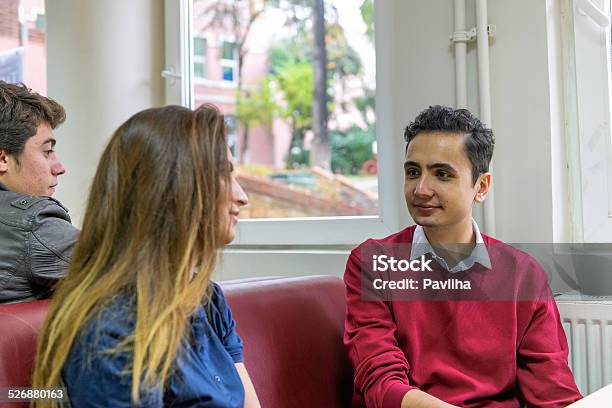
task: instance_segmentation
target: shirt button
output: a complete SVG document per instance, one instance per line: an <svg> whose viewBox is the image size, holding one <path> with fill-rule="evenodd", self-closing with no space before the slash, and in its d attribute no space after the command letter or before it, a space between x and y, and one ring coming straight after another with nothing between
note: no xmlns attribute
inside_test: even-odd
<svg viewBox="0 0 612 408"><path fill-rule="evenodd" d="M214 378L217 383L220 383L221 381L221 379L217 374Z"/></svg>

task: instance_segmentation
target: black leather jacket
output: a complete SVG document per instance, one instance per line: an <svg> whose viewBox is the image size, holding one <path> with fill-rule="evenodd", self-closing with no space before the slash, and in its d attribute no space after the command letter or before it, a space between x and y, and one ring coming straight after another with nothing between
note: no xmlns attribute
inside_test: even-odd
<svg viewBox="0 0 612 408"><path fill-rule="evenodd" d="M56 200L50 197L31 196L10 191L0 182L0 303L8 303L49 297L56 281L65 275L72 251L79 231L72 225L66 209Z"/></svg>

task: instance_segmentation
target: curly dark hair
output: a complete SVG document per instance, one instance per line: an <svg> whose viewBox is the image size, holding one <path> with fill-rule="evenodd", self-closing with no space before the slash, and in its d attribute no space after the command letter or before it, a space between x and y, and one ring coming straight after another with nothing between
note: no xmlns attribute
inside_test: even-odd
<svg viewBox="0 0 612 408"><path fill-rule="evenodd" d="M26 141L37 133L38 126L46 122L53 130L65 121L66 115L64 108L54 100L36 93L23 84L11 84L0 80L0 149L17 158L23 152Z"/></svg>
<svg viewBox="0 0 612 408"><path fill-rule="evenodd" d="M495 138L492 130L486 127L479 119L466 109L456 109L447 106L435 105L424 110L405 128L404 137L407 143L406 148L415 137L422 132L440 131L465 135L464 144L466 152L472 166L472 181L475 184L480 174L487 172L492 158L495 142Z"/></svg>

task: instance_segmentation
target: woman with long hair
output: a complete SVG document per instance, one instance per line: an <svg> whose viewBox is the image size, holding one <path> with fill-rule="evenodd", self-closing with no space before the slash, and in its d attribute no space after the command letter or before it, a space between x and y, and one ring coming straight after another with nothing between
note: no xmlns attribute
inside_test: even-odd
<svg viewBox="0 0 612 408"><path fill-rule="evenodd" d="M214 106L202 106L194 111L178 105L140 111L118 128L104 151L91 187L81 234L77 243L67 277L58 285L39 339L33 382L35 388L65 388L73 407L181 406L216 407L259 407L259 402L242 360L242 342L236 332L233 318L220 288L210 280L219 250L233 239L239 208L247 203L247 198L232 173L231 154L227 146L225 120ZM57 402L37 400L33 407L58 406Z"/></svg>

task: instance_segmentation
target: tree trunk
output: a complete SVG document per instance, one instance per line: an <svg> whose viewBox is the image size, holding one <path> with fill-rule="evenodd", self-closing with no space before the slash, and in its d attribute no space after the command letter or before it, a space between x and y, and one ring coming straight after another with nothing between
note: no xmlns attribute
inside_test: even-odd
<svg viewBox="0 0 612 408"><path fill-rule="evenodd" d="M239 165L245 164L246 162L246 155L248 148L249 127L248 125L244 125L243 139L241 145L239 161Z"/></svg>
<svg viewBox="0 0 612 408"><path fill-rule="evenodd" d="M291 119L291 139L287 152L286 168L290 169L293 168L293 163L291 162L292 154L292 150L293 148L296 144L297 138L296 131L297 131L295 119Z"/></svg>
<svg viewBox="0 0 612 408"><path fill-rule="evenodd" d="M331 165L331 152L329 144L327 125L328 118L327 103L327 61L325 37L325 23L324 0L313 0L314 59L313 73L314 77L313 113L312 117L313 121L313 129L314 137L310 154L310 166L318 166L330 171Z"/></svg>

